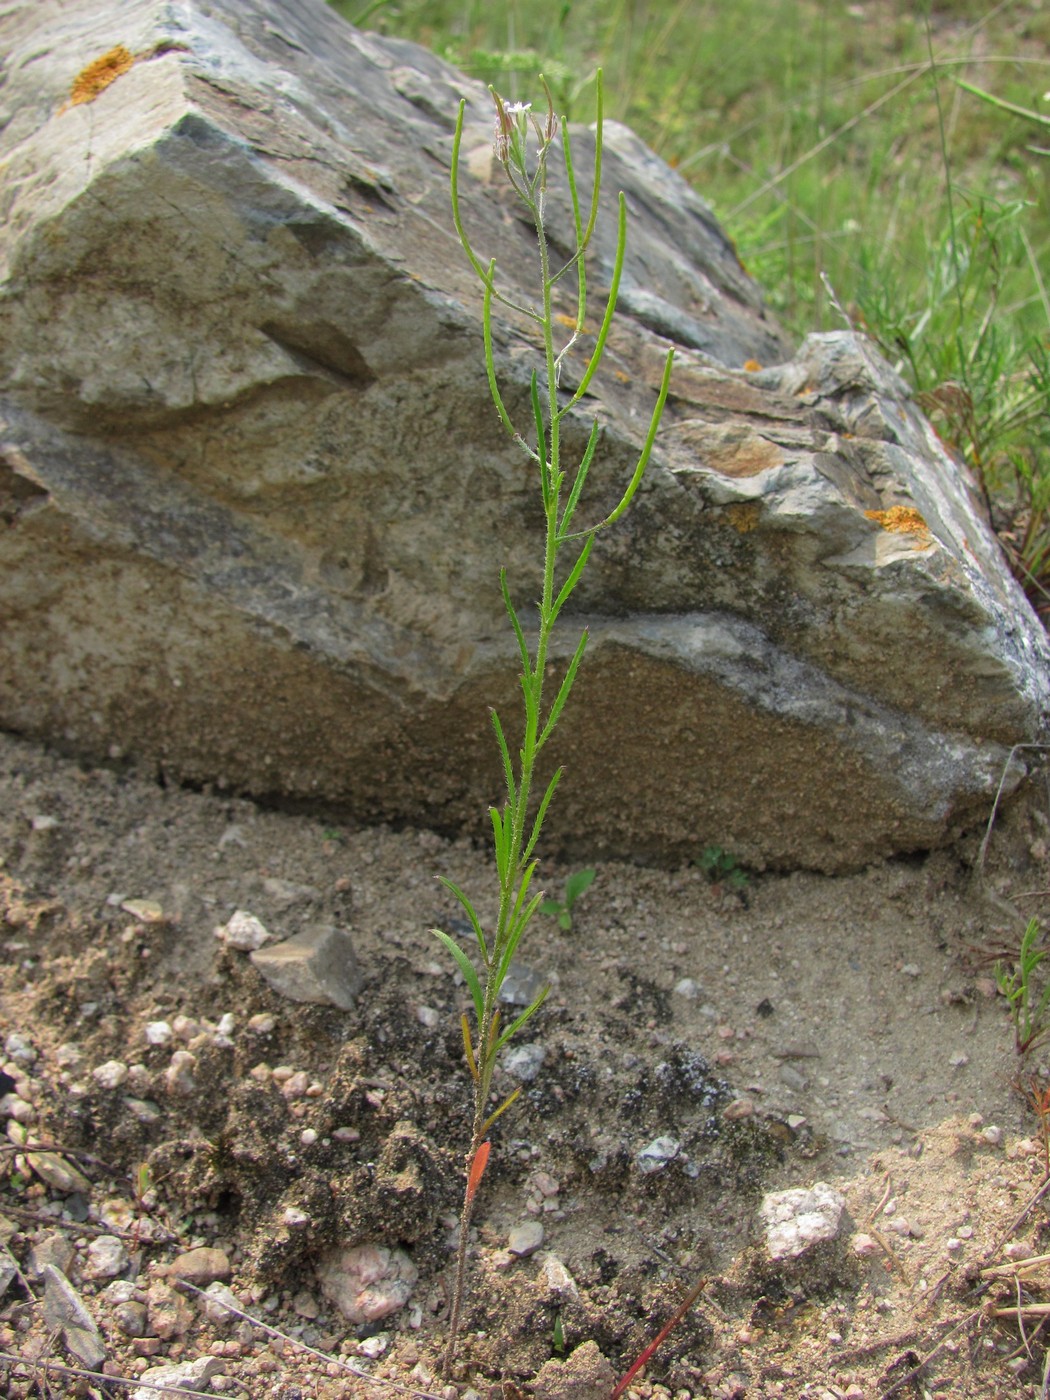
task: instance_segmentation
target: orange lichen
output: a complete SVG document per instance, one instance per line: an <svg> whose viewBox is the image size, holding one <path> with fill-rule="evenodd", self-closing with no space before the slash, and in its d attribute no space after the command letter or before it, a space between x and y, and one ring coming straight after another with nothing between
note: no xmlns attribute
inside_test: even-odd
<svg viewBox="0 0 1050 1400"><path fill-rule="evenodd" d="M762 365L756 360L752 358L745 361L743 367L746 372L752 373L760 371L762 369Z"/></svg>
<svg viewBox="0 0 1050 1400"><path fill-rule="evenodd" d="M884 529L892 532L916 535L921 538L923 546L929 544L933 538L924 518L918 510L913 507L895 506L885 510L868 510L864 512L866 517L875 521Z"/></svg>
<svg viewBox="0 0 1050 1400"><path fill-rule="evenodd" d="M725 514L728 521L739 533L747 533L756 528L759 522L761 511L760 506L754 502L731 504L725 510Z"/></svg>
<svg viewBox="0 0 1050 1400"><path fill-rule="evenodd" d="M117 45L82 69L73 80L70 92L70 106L91 102L114 81L133 66L136 57L123 45Z"/></svg>

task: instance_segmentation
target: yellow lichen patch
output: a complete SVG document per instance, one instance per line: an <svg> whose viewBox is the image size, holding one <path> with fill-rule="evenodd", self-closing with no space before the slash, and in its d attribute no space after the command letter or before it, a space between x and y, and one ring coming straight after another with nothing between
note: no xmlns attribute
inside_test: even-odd
<svg viewBox="0 0 1050 1400"><path fill-rule="evenodd" d="M920 538L923 547L931 543L932 539L931 533L921 513L913 507L895 506L885 510L866 510L864 516L875 521L884 529L892 532L915 535Z"/></svg>
<svg viewBox="0 0 1050 1400"><path fill-rule="evenodd" d="M114 81L133 66L136 57L123 45L117 45L81 70L74 79L70 92L70 104L75 105L91 102Z"/></svg>
<svg viewBox="0 0 1050 1400"><path fill-rule="evenodd" d="M743 369L747 372L752 373L760 371L762 369L762 365L755 359L749 359L744 362Z"/></svg>
<svg viewBox="0 0 1050 1400"><path fill-rule="evenodd" d="M729 505L725 510L725 515L729 523L740 533L747 533L756 528L761 514L760 506L755 502L747 502Z"/></svg>

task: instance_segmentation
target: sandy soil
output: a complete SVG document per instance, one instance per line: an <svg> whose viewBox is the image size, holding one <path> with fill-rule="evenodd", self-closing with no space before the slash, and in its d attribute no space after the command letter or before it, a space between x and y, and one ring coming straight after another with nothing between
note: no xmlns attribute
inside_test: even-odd
<svg viewBox="0 0 1050 1400"><path fill-rule="evenodd" d="M980 831L958 848L834 878L801 873L753 876L741 891L715 885L704 872L602 863L567 932L545 917L530 930L521 960L554 991L526 1035L528 1080L520 1102L498 1123L475 1218L474 1280L454 1393L600 1400L701 1278L707 1286L628 1393L638 1396L1033 1396L1041 1393L1044 1265L1019 1280L982 1278L981 1269L1044 1253L1050 1223L1038 1192L1047 1177L1037 1118L1018 1089L1044 1060L1021 1061L990 969L1048 888L1046 793L1034 791L996 824L982 889L972 879ZM31 1363L85 1369L36 1303L47 1259L63 1270L101 1330L109 1377L150 1379L150 1369L212 1356L202 1393L284 1399L414 1393L441 1394L439 1363L469 1110L458 1019L467 999L431 927L463 932L439 874L467 887L487 909L488 853L430 832L352 829L332 820L267 811L220 793L173 790L139 775L88 769L0 735L0 878L5 920L0 1034L6 1043L8 1147L0 1154L0 1228L18 1271L0 1302L0 1369L11 1396L126 1393ZM251 912L279 939L322 924L351 930L363 986L351 1010L295 1003L275 993L244 954L214 936L236 909ZM403 1250L419 1275L406 1306L372 1323L351 1323L321 1288L317 1269L338 1245ZM796 1262L770 1260L757 1211L764 1193L821 1181L841 1191L847 1205L837 1238ZM176 1278L226 1281L245 1317L209 1315L198 1295L177 1292ZM508 1252L509 1235L534 1222L543 1239L525 1258ZM34 1141L79 1177L40 1169ZM205 1245L216 1251L196 1273L179 1259ZM553 893L569 871L544 871Z"/></svg>

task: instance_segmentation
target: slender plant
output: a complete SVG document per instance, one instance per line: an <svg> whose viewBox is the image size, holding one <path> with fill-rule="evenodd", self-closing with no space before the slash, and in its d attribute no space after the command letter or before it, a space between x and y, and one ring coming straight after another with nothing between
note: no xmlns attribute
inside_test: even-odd
<svg viewBox="0 0 1050 1400"><path fill-rule="evenodd" d="M513 752L497 712L491 714L506 786L502 805L489 807L499 894L495 926L486 930L469 896L452 881L441 877L467 914L478 945L472 957L445 932L434 930L461 970L472 999L474 1016L462 1015L464 1053L473 1086L473 1115L443 1376L449 1380L454 1365L466 1280L470 1228L476 1194L490 1154L489 1130L520 1094L521 1085L493 1108L490 1099L493 1074L501 1048L537 1013L550 988L545 988L506 1028L501 1023L500 992L521 939L543 901L543 891L533 889L541 831L563 769L555 768L538 799L540 758L560 719L584 655L588 633L583 632L553 698L545 689L553 634L560 615L581 579L597 534L617 521L629 507L646 470L669 389L673 351L668 352L655 407L636 467L615 508L596 524L579 527L576 517L599 439L599 423L594 423L585 449L574 468L562 459L562 427L581 400L600 365L614 315L626 248L626 204L619 194L617 250L599 330L577 386L562 393L559 381L567 352L583 335L587 306L586 256L598 216L602 158L603 103L599 72L592 191L586 218L580 203L566 119L557 117L549 88L541 78L547 111L538 118L527 104L509 103L490 88L495 106L495 155L534 226L538 248L538 303L529 306L507 296L496 285L496 259L484 263L475 252L464 226L460 197L460 161L466 102L460 104L453 146L451 181L452 214L457 234L482 287L484 357L491 396L504 429L534 466L546 522L542 583L535 629L530 639L512 597L505 569L500 570L500 590L520 656L523 711L520 746ZM512 421L499 387L493 347L493 308L498 303L531 320L542 343L542 366L531 375L532 421L520 431ZM550 161L559 146L573 215L575 250L565 263L553 268L545 220ZM563 319L554 313L554 296L561 283L575 290L576 313L572 329L558 340Z"/></svg>

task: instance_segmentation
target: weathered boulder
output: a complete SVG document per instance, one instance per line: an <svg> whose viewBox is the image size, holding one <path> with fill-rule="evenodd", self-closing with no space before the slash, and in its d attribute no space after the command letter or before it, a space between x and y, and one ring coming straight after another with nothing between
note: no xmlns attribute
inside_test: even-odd
<svg viewBox="0 0 1050 1400"><path fill-rule="evenodd" d="M503 563L522 607L536 592L542 526L533 481L490 407L480 354L480 296L450 226L447 186L455 106L469 99L463 203L479 251L498 256L508 291L530 299L534 248L490 157L491 103L479 88L420 48L355 32L318 0L80 0L22 0L0 17L7 72L0 98L0 444L0 724L87 755L156 765L173 779L224 783L265 798L325 800L359 816L461 826L479 822L502 784L486 712L495 703L509 726L517 706L515 652L496 584ZM669 340L681 347L660 445L636 506L600 544L563 636L566 654L586 622L592 643L557 745L570 770L552 814L551 843L674 859L716 842L746 861L839 868L940 841L987 809L1013 746L1040 736L1048 708L1047 639L1004 567L971 488L887 367L848 333L810 338L794 356L703 202L625 128L609 125L594 288L610 273L616 189L625 190L631 219L628 265L606 368L568 436L582 446L596 410L605 424L589 510L600 519L632 466ZM529 322L506 313L495 330L509 404L526 420L535 347ZM554 198L550 224L556 243L568 213ZM575 164L587 169L587 133L580 134Z"/></svg>

